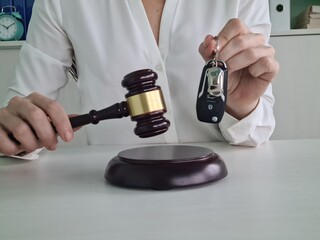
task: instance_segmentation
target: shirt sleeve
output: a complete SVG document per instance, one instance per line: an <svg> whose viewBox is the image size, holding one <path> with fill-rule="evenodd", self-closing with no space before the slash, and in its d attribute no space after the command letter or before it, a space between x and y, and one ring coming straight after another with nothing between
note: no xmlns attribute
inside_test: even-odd
<svg viewBox="0 0 320 240"><path fill-rule="evenodd" d="M11 83L7 93L4 105L7 105L8 101L14 96L18 95L22 96L26 96L33 92L38 92L53 99L57 99L59 90L67 84L67 73L72 63L73 50L69 40L62 27L62 22L61 11L59 1L55 0L35 0L33 8L33 13L30 22L27 38L20 51L19 61L17 65L14 78Z"/></svg>
<svg viewBox="0 0 320 240"><path fill-rule="evenodd" d="M219 126L222 134L227 141L231 144L237 145L252 146L256 146L261 144L265 142L269 139L273 132L275 127L275 119L273 113L274 98L272 95L272 86L270 85L265 94L261 97L259 102L257 106L253 112L243 119L239 121L230 115L226 113L225 114Z"/></svg>
<svg viewBox="0 0 320 240"><path fill-rule="evenodd" d="M220 130L225 139L231 144L250 146L256 146L267 141L268 141L274 130L275 126L275 120L273 112L274 101L274 97L272 93L272 87L271 84L260 98L260 100L257 106L253 112L243 119L239 121L227 113L224 116L220 124L219 123ZM263 33L266 39L266 43L267 45L270 37L271 27L269 13L269 6L267 0L254 0L256 1L248 0L240 0L239 14L239 18L250 28L252 32Z"/></svg>

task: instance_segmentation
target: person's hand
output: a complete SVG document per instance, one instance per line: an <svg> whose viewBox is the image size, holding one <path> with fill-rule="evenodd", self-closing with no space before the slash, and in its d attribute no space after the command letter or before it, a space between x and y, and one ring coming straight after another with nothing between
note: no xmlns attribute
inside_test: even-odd
<svg viewBox="0 0 320 240"><path fill-rule="evenodd" d="M7 155L14 155L23 152L31 152L38 148L44 147L50 150L55 150L58 143L57 137L60 136L66 142L73 140L73 131L68 117L63 108L59 103L37 93L33 93L26 97L13 97L6 108L0 109L0 152ZM9 137L11 133L20 144L18 144Z"/></svg>
<svg viewBox="0 0 320 240"><path fill-rule="evenodd" d="M265 91L279 70L279 65L275 58L275 51L273 47L265 45L265 37L261 34L253 33L238 19L233 19L229 21L218 35L220 48L217 59L226 62L228 69L228 85L227 112L231 115L240 120L248 115L254 110L258 103L261 96ZM216 53L217 45L216 39L211 35L207 35L199 47L199 52L205 61L212 59Z"/></svg>

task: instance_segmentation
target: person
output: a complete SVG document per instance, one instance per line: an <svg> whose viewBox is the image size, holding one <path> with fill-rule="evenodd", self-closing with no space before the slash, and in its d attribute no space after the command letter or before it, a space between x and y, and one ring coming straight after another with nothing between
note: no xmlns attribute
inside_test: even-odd
<svg viewBox="0 0 320 240"><path fill-rule="evenodd" d="M273 111L274 100L271 83L278 71L279 65L275 58L275 50L268 43L271 27L267 0L239 0L219 1L205 0L193 1L171 0L131 0L121 1L113 0L79 1L63 0L35 0L27 38L21 49L19 62L3 108L0 111L0 152L9 155L17 154L22 151L29 152L42 147L52 150L56 150L59 136L68 143L75 137L65 109L56 101L60 89L66 85L73 58L76 62L78 78L77 83L80 92L83 114L92 109L101 109L123 100L127 90L121 87L121 81L125 75L133 71L147 68L154 69L158 75L157 85L161 86L167 107L166 117L172 124L166 133L152 138L140 139L132 133L136 123L125 118L105 121L85 128L89 144L126 144L225 141L236 145L257 146L270 138L275 126ZM204 123L197 120L195 106L201 72L205 62L211 59L217 49L216 34L220 40L219 60L224 61L228 68L228 97L226 111L222 120L219 124ZM21 144L14 143L8 136L10 132ZM51 122L57 130L56 135Z"/></svg>

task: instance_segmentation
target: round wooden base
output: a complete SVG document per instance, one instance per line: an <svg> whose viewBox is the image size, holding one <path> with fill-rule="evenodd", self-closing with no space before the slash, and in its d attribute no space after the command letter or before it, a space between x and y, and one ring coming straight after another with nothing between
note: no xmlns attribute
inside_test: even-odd
<svg viewBox="0 0 320 240"><path fill-rule="evenodd" d="M125 150L121 152L108 163L105 173L105 179L112 184L117 186L129 188L138 188L162 190L197 185L219 180L227 175L227 169L225 164L221 158L210 149L202 147L185 145L165 145L161 146L156 146L142 147Z"/></svg>

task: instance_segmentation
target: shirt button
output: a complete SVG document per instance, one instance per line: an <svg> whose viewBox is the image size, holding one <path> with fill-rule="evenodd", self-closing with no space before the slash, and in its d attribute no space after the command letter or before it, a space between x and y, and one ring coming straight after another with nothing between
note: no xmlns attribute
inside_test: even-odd
<svg viewBox="0 0 320 240"><path fill-rule="evenodd" d="M158 71L162 71L162 65L161 64L157 64L155 67L155 70Z"/></svg>

